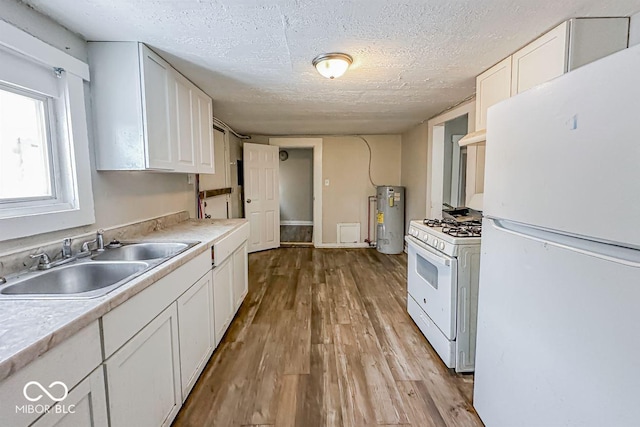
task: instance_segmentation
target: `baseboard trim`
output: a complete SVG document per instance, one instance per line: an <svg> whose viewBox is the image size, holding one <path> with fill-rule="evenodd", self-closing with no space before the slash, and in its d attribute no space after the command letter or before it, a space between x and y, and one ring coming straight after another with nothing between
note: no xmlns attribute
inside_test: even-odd
<svg viewBox="0 0 640 427"><path fill-rule="evenodd" d="M311 242L281 242L279 247L314 247L314 244Z"/></svg>
<svg viewBox="0 0 640 427"><path fill-rule="evenodd" d="M317 245L314 246L317 248L374 248L369 246L369 244L363 242L361 243L324 243Z"/></svg>
<svg viewBox="0 0 640 427"><path fill-rule="evenodd" d="M288 220L281 220L279 225L287 225L306 226L313 226L313 221L308 221Z"/></svg>

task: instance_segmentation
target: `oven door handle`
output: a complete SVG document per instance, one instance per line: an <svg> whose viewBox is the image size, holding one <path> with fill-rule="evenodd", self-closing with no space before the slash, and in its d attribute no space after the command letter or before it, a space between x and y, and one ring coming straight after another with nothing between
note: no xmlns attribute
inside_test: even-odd
<svg viewBox="0 0 640 427"><path fill-rule="evenodd" d="M430 261L447 267L451 265L452 259L448 256L442 253L439 253L422 242L414 237L410 236L405 236L405 240L410 244L415 245L417 250L422 256Z"/></svg>

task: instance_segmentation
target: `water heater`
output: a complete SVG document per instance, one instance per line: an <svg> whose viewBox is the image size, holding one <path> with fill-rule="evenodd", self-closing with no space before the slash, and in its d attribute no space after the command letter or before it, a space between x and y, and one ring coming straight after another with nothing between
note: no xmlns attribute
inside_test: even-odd
<svg viewBox="0 0 640 427"><path fill-rule="evenodd" d="M405 188L398 186L377 186L377 250L382 253L389 254L398 254L403 252L404 244L404 216Z"/></svg>

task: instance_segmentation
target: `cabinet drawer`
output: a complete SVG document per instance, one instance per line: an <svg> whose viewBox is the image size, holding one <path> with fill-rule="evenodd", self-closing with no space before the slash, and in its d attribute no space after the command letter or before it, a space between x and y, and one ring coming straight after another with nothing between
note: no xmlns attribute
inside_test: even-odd
<svg viewBox="0 0 640 427"><path fill-rule="evenodd" d="M102 319L105 359L109 357L162 311L172 303L202 276L210 271L210 256L208 252L204 252L150 286L132 298L105 315Z"/></svg>
<svg viewBox="0 0 640 427"><path fill-rule="evenodd" d="M26 393L33 401L28 400L24 394L27 383L35 381L40 384L55 397L59 397L64 391L64 386L69 391L101 363L102 359L98 321L95 321L70 338L46 353L36 360L5 380L0 385L0 426L27 426L37 419L43 413L30 413L26 405L48 405L53 406L55 402L40 389L37 384L33 384L26 388ZM65 385L56 385L50 389L49 385L58 381Z"/></svg>
<svg viewBox="0 0 640 427"><path fill-rule="evenodd" d="M235 231L214 244L213 246L215 257L214 255L213 265L218 266L222 264L228 256L232 254L242 243L248 239L250 229L248 221Z"/></svg>

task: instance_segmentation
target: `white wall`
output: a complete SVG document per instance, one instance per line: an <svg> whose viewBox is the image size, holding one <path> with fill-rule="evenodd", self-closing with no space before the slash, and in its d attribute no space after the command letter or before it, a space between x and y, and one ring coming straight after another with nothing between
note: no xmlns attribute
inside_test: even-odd
<svg viewBox="0 0 640 427"><path fill-rule="evenodd" d="M329 186L323 186L323 243L337 243L337 223L348 223L359 222L361 226L360 243L365 241L367 234L367 218L368 196L376 195L376 190L369 181L368 170L369 153L366 145L362 140L356 137L323 137L323 181L329 179ZM401 177L401 135L364 135L371 145L372 153L371 174L373 182L377 185L400 185Z"/></svg>
<svg viewBox="0 0 640 427"><path fill-rule="evenodd" d="M427 215L426 205L428 172L429 168L428 163L428 130L427 123L422 123L403 133L401 137L402 154L401 167L401 185L406 187L405 222L405 228L408 230L409 221L413 219L424 219Z"/></svg>
<svg viewBox="0 0 640 427"><path fill-rule="evenodd" d="M193 186L188 184L186 174L167 174L144 172L95 172L92 124L93 120L90 101L90 82L85 87L91 158L92 180L95 208L96 223L92 225L7 241L0 241L0 253L10 252L24 247L57 240L95 230L147 219L185 210L189 211L192 217L195 215L195 196ZM88 56L86 41L53 21L21 3L11 0L0 0L0 17L4 20L77 58L86 61Z"/></svg>
<svg viewBox="0 0 640 427"><path fill-rule="evenodd" d="M639 12L631 16L630 22L629 39L629 46L633 46L639 44L640 44L640 12Z"/></svg>
<svg viewBox="0 0 640 427"><path fill-rule="evenodd" d="M311 137L323 139L322 146L322 182L322 243L331 245L337 243L337 223L348 223L359 222L361 227L360 244L367 238L367 220L368 196L374 196L376 191L369 181L368 172L369 152L364 142L356 136L330 136L314 135ZM372 151L371 175L375 185L400 185L400 169L402 148L401 135L364 135L371 145ZM269 144L269 136L253 135L248 142ZM323 185L328 178L329 186Z"/></svg>
<svg viewBox="0 0 640 427"><path fill-rule="evenodd" d="M313 149L298 149L284 148L288 153L288 159L279 163L280 189L280 221L302 221L313 222Z"/></svg>

